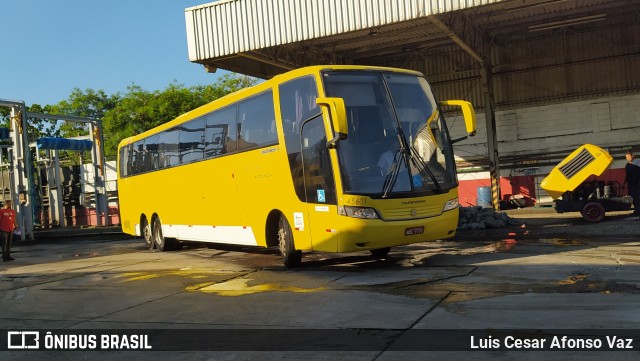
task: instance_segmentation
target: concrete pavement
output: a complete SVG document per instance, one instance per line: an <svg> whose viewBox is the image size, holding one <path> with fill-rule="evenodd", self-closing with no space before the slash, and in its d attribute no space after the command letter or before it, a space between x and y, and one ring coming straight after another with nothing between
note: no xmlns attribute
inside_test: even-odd
<svg viewBox="0 0 640 361"><path fill-rule="evenodd" d="M461 359L636 359L639 349L628 352L544 352L506 351L420 352L394 351L394 347L416 332L432 330L488 330L519 329L552 330L574 329L589 332L612 329L639 330L640 322L636 306L640 303L638 222L628 221L624 215L613 215L599 225L585 224L579 216L541 211L539 215L518 210L508 214L522 223L505 229L459 232L455 240L416 244L392 249L390 260L372 260L367 253L305 255L301 269L285 270L276 251L244 247L191 245L175 252L161 253L148 251L141 240L112 237L71 237L15 245L15 261L0 265L0 329L76 330L81 329L294 329L304 333L314 329L392 332L384 335L387 345L381 349L353 352L340 351L218 352L160 352L2 351L3 359L111 359L121 357L140 359L293 359L407 360L420 358ZM317 347L318 340L308 340L310 348Z"/></svg>

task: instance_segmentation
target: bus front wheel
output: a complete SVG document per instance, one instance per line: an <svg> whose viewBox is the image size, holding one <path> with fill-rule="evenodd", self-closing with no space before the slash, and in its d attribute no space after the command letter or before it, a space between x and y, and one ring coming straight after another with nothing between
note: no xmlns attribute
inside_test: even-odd
<svg viewBox="0 0 640 361"><path fill-rule="evenodd" d="M284 215L280 215L278 236L279 242L279 249L283 257L283 262L286 268L291 268L297 267L301 264L302 252L295 249L292 231L288 221Z"/></svg>

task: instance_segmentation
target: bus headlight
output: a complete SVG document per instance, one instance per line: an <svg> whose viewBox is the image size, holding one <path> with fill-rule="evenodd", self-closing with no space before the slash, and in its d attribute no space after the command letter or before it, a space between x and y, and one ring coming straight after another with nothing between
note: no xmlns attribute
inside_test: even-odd
<svg viewBox="0 0 640 361"><path fill-rule="evenodd" d="M457 197L446 202L444 206L443 211L444 212L457 208L459 206L459 202Z"/></svg>
<svg viewBox="0 0 640 361"><path fill-rule="evenodd" d="M377 212L372 208L365 207L343 206L338 206L338 214L341 215L355 218L368 219L379 219Z"/></svg>

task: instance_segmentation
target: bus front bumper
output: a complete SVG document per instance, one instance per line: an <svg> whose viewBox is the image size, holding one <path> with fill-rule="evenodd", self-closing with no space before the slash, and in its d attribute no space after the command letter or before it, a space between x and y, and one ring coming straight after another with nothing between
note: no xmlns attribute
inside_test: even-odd
<svg viewBox="0 0 640 361"><path fill-rule="evenodd" d="M337 249L333 248L336 244L327 244L331 249L323 249L322 245L314 244L314 249L318 251L341 252L352 252L390 247L451 238L455 235L458 221L459 212L457 208L434 217L411 220L393 221L385 221L378 219L365 219L347 218L335 236L337 239Z"/></svg>

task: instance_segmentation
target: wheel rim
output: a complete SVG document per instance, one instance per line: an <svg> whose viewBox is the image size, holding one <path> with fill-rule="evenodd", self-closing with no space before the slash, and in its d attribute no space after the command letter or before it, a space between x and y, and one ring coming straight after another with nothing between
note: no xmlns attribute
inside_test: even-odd
<svg viewBox="0 0 640 361"><path fill-rule="evenodd" d="M600 221L604 218L604 214L605 210L604 209L601 205L596 203L597 204L587 204L584 208L582 212L583 216L587 221L592 222L596 222Z"/></svg>
<svg viewBox="0 0 640 361"><path fill-rule="evenodd" d="M153 224L154 224L154 233L155 237L154 238L155 242L159 249L161 249L164 243L164 239L162 234L162 230L160 225L160 221L156 220L155 220Z"/></svg>
<svg viewBox="0 0 640 361"><path fill-rule="evenodd" d="M148 244L152 243L152 239L151 230L147 221L145 219L143 222L142 229L143 237L146 243Z"/></svg>
<svg viewBox="0 0 640 361"><path fill-rule="evenodd" d="M287 258L287 250L286 239L287 235L285 227L285 225L282 218L281 218L279 222L279 227L278 236L279 240L278 247L283 257Z"/></svg>
<svg viewBox="0 0 640 361"><path fill-rule="evenodd" d="M295 249L295 245L293 240L293 236L291 228L287 220L282 216L279 222L279 229L278 234L279 240L278 247L282 255L285 267L296 267L300 265L302 252Z"/></svg>

